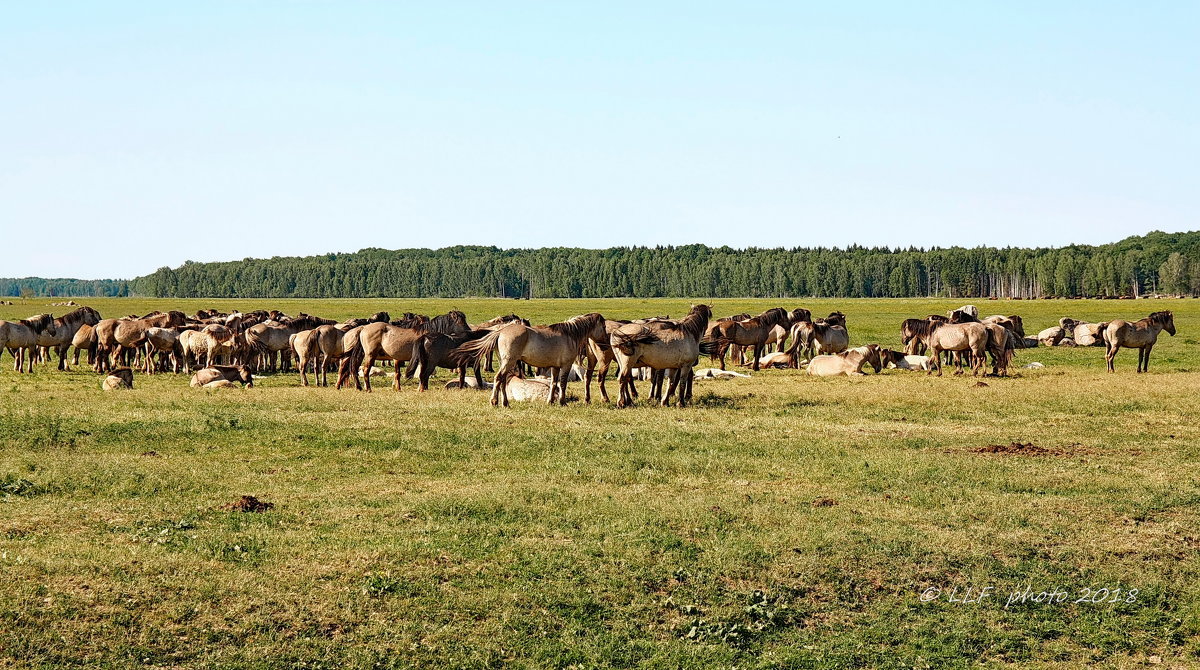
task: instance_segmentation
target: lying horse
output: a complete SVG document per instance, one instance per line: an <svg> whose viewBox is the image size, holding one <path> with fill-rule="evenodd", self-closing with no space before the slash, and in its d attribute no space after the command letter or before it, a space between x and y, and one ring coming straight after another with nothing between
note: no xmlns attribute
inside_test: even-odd
<svg viewBox="0 0 1200 670"><path fill-rule="evenodd" d="M877 374L881 372L882 366L879 346L872 344L834 354L816 356L810 361L807 371L809 375L820 376L860 376L866 374L861 370L865 365L870 364Z"/></svg>

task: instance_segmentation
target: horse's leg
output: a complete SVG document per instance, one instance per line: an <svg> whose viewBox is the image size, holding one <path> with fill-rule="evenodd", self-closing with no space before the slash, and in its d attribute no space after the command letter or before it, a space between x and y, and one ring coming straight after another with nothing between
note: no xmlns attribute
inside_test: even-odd
<svg viewBox="0 0 1200 670"><path fill-rule="evenodd" d="M764 345L756 343L753 350L754 354L754 358L752 366L752 371L759 371L759 362L765 349Z"/></svg>
<svg viewBox="0 0 1200 670"><path fill-rule="evenodd" d="M604 402L607 403L611 401L607 393L605 386L606 377L611 364L611 359L607 357L600 369L599 380L599 389Z"/></svg>
<svg viewBox="0 0 1200 670"><path fill-rule="evenodd" d="M1119 344L1106 341L1106 367L1108 372L1115 372L1115 356L1119 348ZM1139 350L1139 368L1141 361L1141 350Z"/></svg>
<svg viewBox="0 0 1200 670"><path fill-rule="evenodd" d="M721 370L725 370L725 357L730 345L726 343L718 344L717 354L719 363L719 367Z"/></svg>
<svg viewBox="0 0 1200 670"><path fill-rule="evenodd" d="M396 360L394 370L394 381L393 386L395 391L400 391L400 382L404 368L401 366L399 361Z"/></svg>
<svg viewBox="0 0 1200 670"><path fill-rule="evenodd" d="M365 389L368 393L373 391L371 384L371 377L370 372L374 364L374 358L369 354L364 354L363 362L361 366L351 366L355 368L353 371L356 377L360 374L360 369L365 371Z"/></svg>
<svg viewBox="0 0 1200 670"><path fill-rule="evenodd" d="M561 377L559 393L559 404L564 407L567 403L566 394L567 387L572 370L570 366L567 367L560 369L560 377Z"/></svg>
<svg viewBox="0 0 1200 670"><path fill-rule="evenodd" d="M1148 372L1149 362L1152 345L1147 345L1141 349L1142 354L1143 352L1142 361L1141 372Z"/></svg>
<svg viewBox="0 0 1200 670"><path fill-rule="evenodd" d="M661 406L669 406L671 398L676 391L678 386L681 372L680 368L675 368L670 370L670 383L668 388L661 401Z"/></svg>

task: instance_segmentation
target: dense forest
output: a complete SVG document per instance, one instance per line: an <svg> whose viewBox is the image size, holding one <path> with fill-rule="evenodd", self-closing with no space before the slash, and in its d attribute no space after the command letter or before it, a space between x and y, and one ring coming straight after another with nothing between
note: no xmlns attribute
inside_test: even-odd
<svg viewBox="0 0 1200 670"><path fill-rule="evenodd" d="M175 269L165 267L130 282L57 280L0 280L0 295L18 295L25 289L44 295L135 295L169 297L450 297L481 296L553 298L629 297L992 297L1105 296L1200 293L1200 233L1151 233L1107 245L1052 248L846 248L736 249L701 245L591 249L561 248L523 249L465 246L437 249L365 249L358 252L307 257L279 257L215 263L188 262Z"/></svg>
<svg viewBox="0 0 1200 670"><path fill-rule="evenodd" d="M126 296L131 294L130 282L123 280L86 280L62 278L29 278L0 278L0 297L111 297Z"/></svg>

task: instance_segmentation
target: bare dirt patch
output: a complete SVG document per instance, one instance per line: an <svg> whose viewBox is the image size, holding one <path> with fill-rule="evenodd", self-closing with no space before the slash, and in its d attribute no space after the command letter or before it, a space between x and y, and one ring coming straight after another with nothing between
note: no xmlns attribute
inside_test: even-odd
<svg viewBox="0 0 1200 670"><path fill-rule="evenodd" d="M1035 444L1031 442L1027 443L1013 442L1006 445L1002 444L994 444L980 447L970 450L975 453L1026 456L1068 456L1089 453L1089 449L1079 444L1074 444L1060 448L1046 448Z"/></svg>
<svg viewBox="0 0 1200 670"><path fill-rule="evenodd" d="M220 506L222 510L251 513L262 513L270 510L274 508L274 503L262 501L251 495L244 495L237 501Z"/></svg>

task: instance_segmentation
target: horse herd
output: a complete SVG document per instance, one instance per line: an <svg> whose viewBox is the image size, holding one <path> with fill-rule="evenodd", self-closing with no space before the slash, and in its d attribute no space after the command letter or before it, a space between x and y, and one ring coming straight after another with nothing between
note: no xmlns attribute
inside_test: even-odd
<svg viewBox="0 0 1200 670"><path fill-rule="evenodd" d="M328 372L336 371L336 386L370 390L376 361L393 365L393 387L399 390L402 370L423 392L437 367L458 372L457 387L487 388L480 370L495 371L490 402L508 406L511 392L533 385L547 402L565 404L567 384L573 377L585 381L585 401L591 402L591 384L598 371L600 396L609 402L605 380L613 363L617 364L618 406L630 406L638 396L635 379L651 381L650 398L668 406L674 398L681 407L691 401L694 367L707 355L724 371L727 359L755 370L765 367L805 369L814 376L861 375L868 364L878 373L886 367L941 373L944 364L954 363L960 375L966 363L977 376L991 359L992 374L1006 375L1015 349L1039 346L1106 346L1106 367L1112 372L1116 353L1122 347L1139 349L1138 373L1148 369L1150 353L1160 332L1176 333L1171 311L1154 312L1142 320L1087 323L1068 318L1029 338L1018 315L980 317L977 308L967 305L950 313L903 320L900 329L903 351L872 344L851 348L846 318L840 311L815 320L808 309L771 308L758 315L740 314L714 319L710 306L699 304L680 320L661 316L632 320L609 319L598 313L583 314L555 324L536 326L512 313L471 325L460 310L434 317L407 313L395 321L385 312L339 322L302 313L294 318L276 310L226 313L204 309L192 316L172 311L105 319L94 309L85 305L59 318L45 313L16 322L0 321L0 354L6 349L14 356L14 370L25 373L57 353L59 370L65 370L70 349L76 366L83 352L96 372L106 374L105 389L132 386L132 365L145 374L193 372L193 386L252 385L253 373L289 370L294 363L305 387L311 371L317 384L329 386Z"/></svg>

